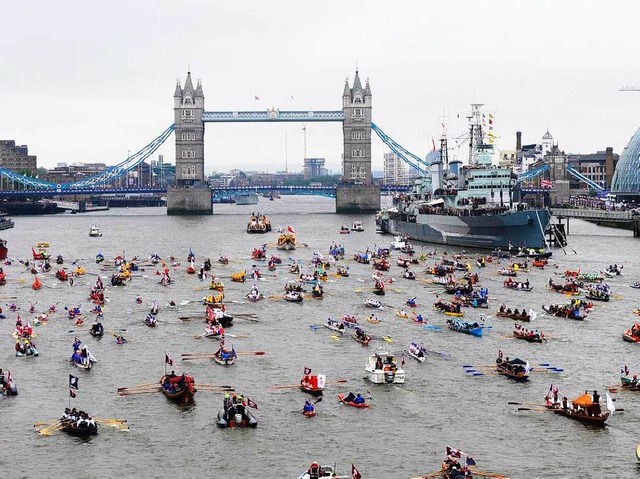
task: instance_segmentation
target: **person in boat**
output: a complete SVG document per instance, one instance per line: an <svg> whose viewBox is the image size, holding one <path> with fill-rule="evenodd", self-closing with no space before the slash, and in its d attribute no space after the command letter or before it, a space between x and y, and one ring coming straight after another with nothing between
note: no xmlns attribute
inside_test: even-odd
<svg viewBox="0 0 640 479"><path fill-rule="evenodd" d="M593 402L590 412L592 416L600 416L602 412L601 411L600 400L600 396L596 390L595 391L594 389L592 398Z"/></svg>
<svg viewBox="0 0 640 479"><path fill-rule="evenodd" d="M503 363L503 353L500 349L498 353L498 358L496 359L496 363L499 365Z"/></svg>
<svg viewBox="0 0 640 479"><path fill-rule="evenodd" d="M377 370L383 370L383 362L381 357L379 356L377 356L375 368Z"/></svg>
<svg viewBox="0 0 640 479"><path fill-rule="evenodd" d="M20 340L16 341L15 349L16 353L24 354L26 353L26 349L24 345L19 341Z"/></svg>
<svg viewBox="0 0 640 479"><path fill-rule="evenodd" d="M349 393L344 399L345 402L355 402L356 396L353 392L349 392Z"/></svg>
<svg viewBox="0 0 640 479"><path fill-rule="evenodd" d="M101 335L104 333L104 329L103 326L99 320L97 320L92 326L91 331L92 333L97 335Z"/></svg>
<svg viewBox="0 0 640 479"><path fill-rule="evenodd" d="M362 341L363 341L367 339L367 335L365 333L361 328L357 327L356 326L355 331L356 338Z"/></svg>
<svg viewBox="0 0 640 479"><path fill-rule="evenodd" d="M358 393L353 401L356 404L363 404L365 403L365 399L362 397L360 393Z"/></svg>
<svg viewBox="0 0 640 479"><path fill-rule="evenodd" d="M308 413L314 412L314 407L312 403L308 400L306 400L303 408L303 412Z"/></svg>
<svg viewBox="0 0 640 479"><path fill-rule="evenodd" d="M504 304L502 304L499 309L500 314L501 313L504 313L506 309L506 305Z"/></svg>
<svg viewBox="0 0 640 479"><path fill-rule="evenodd" d="M80 364L84 364L86 360L82 356L82 354L80 350L77 350L72 354L71 359L74 363Z"/></svg>
<svg viewBox="0 0 640 479"><path fill-rule="evenodd" d="M73 349L74 351L79 350L81 345L81 340L77 337L74 338Z"/></svg>

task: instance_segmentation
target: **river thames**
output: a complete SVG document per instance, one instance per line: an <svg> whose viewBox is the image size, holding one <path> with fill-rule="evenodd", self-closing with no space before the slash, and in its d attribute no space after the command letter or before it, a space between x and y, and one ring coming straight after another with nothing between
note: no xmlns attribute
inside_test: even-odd
<svg viewBox="0 0 640 479"><path fill-rule="evenodd" d="M514 478L633 478L640 474L635 454L640 407L640 393L623 392L614 395L618 409L605 428L597 429L545 412L519 411L507 402L541 403L552 382L571 398L596 388L604 398L605 386L618 384L620 367L626 363L634 374L640 369L637 345L623 342L620 335L638 319L631 310L640 306L640 292L628 286L640 278L640 242L628 232L572 221L569 248L555 249L551 265L519 276L532 282L532 293L504 289L495 264L479 271L482 286L489 288L490 308L484 311L492 328L481 338L431 328L396 317L394 307L403 308L407 298L417 297L417 309L433 325L443 325L446 319L431 308L440 287L403 279L394 257L388 277L397 278L383 301L391 306L377 313L381 324L368 324L363 302L373 284L371 267L351 261L352 253L390 244L392 237L375 234L374 215L336 215L334 200L314 197L285 197L251 206L215 205L213 217L168 217L164 208L116 209L103 213L15 218L16 228L2 232L12 259L28 259L36 242L49 241L52 256L63 255L67 269L75 260L89 272L71 285L58 281L52 272L40 276L45 288L31 291L32 274L16 261L4 267L8 281L0 290L6 319L1 319L0 367L11 372L20 395L0 400L1 477L109 478L118 477L296 478L313 461L337 465L339 473L348 474L353 462L367 479L406 478L438 470L447 445L467 451L482 469ZM204 320L180 321L179 316L201 315L204 307L196 302L206 295L208 283L186 273L186 256L192 248L198 267L206 256L212 259L214 273L223 280L229 313L256 313L258 322L237 318L228 332L241 337L231 339L237 351L266 351L265 356L242 356L227 369L208 360L179 363L199 383L228 384L257 403L257 430L219 430L214 419L222 406L222 393L199 391L192 407L179 407L158 393L119 398L116 388L157 381L164 372L164 351L179 360L181 353L214 351L216 341L193 338L204 331ZM287 253L271 247L267 253L281 256L284 262L273 274L260 265L265 276L257 285L266 296L283 294L283 284L294 276L288 272L288 257L303 261L302 272L311 272L310 260L315 250L326 254L332 241L344 244L351 277L338 278L332 265L322 301L306 300L302 305L267 299L254 304L242 299L252 285L230 282L231 274L256 264L250 257L253 248L276 240L278 225L294 225L298 241L309 245ZM625 275L608 280L615 294L612 302L597 304L584 323L544 316L541 305L565 302L567 298L544 288L554 273L570 269L596 273L613 263L623 264ZM79 392L72 405L100 418L127 418L130 433L102 427L98 436L86 440L58 433L46 438L35 433L32 424L58 418L68 403L68 374L79 376ZM450 354L450 360L431 354L422 365L407 356L405 385L372 385L363 379L365 359L380 345L400 354L413 341L423 342L428 349ZM163 288L153 266L145 265L125 287L110 287L109 276L93 259L101 251L109 262L116 256L147 258L155 251L164 258L174 255L182 264L171 272L174 282ZM565 370L561 374L533 373L530 381L518 384L500 376L465 377L462 364L490 365L499 351L535 364L550 363ZM13 351L16 314L7 309L15 300L24 319L32 302L41 313L52 303L60 304L47 325L35 328L39 358L16 358ZM348 384L328 385L314 419L300 413L307 395L296 389L272 390L273 385L297 384L305 367L327 375L327 380L348 379ZM493 317L500 303L534 309L539 315L531 327L542 328L549 339L544 345L512 340L513 321ZM98 274L107 285L104 324L108 332L126 328L127 345L117 345L111 336L96 340L87 334L93 319L88 294ZM394 342L375 341L366 349L347 336L332 340L330 331L320 326L327 317L339 318L352 313L371 336L390 336ZM99 362L88 373L69 365L74 335L88 345ZM244 231L252 210L266 212L275 228L267 235L249 235ZM370 391L372 407L363 411L339 404L338 393ZM62 308L82 303L86 326L76 327ZM159 303L158 328L148 328L142 323L154 298ZM365 232L339 235L340 226L362 220ZM90 225L99 224L103 237L88 238ZM420 280L429 278L423 264L412 267ZM442 245L417 245L419 249L443 251ZM465 319L477 319L481 310L468 309ZM171 300L183 305L175 312L164 307ZM221 253L231 258L227 266L215 262Z"/></svg>

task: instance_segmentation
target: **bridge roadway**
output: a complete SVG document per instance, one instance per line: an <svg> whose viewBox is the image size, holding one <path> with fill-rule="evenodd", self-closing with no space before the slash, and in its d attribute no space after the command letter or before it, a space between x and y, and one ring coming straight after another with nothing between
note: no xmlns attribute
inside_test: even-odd
<svg viewBox="0 0 640 479"><path fill-rule="evenodd" d="M598 224L604 226L633 230L635 237L640 237L640 214L629 211L612 211L597 209L565 208L556 208L551 209L552 215L561 220L566 218L567 224L566 231L569 235L569 219L572 218L580 219Z"/></svg>
<svg viewBox="0 0 640 479"><path fill-rule="evenodd" d="M103 197L107 200L109 196L142 195L163 195L167 194L167 188L96 188L52 189L41 189L7 190L0 191L0 198L42 197L86 195L94 197ZM312 195L336 197L336 186L255 186L253 187L228 187L212 189L212 198L242 192L268 193L272 191L277 191L282 195ZM387 193L408 192L412 187L406 186L385 185L381 187L381 191Z"/></svg>

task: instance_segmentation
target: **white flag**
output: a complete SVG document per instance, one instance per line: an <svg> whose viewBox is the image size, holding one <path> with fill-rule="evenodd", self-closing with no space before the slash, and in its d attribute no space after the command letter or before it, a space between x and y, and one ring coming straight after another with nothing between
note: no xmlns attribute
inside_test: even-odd
<svg viewBox="0 0 640 479"><path fill-rule="evenodd" d="M534 310L530 309L529 311L530 321L536 320L537 314Z"/></svg>
<svg viewBox="0 0 640 479"><path fill-rule="evenodd" d="M610 416L613 416L615 410L615 406L612 399L608 393L606 395L606 406L610 413Z"/></svg>

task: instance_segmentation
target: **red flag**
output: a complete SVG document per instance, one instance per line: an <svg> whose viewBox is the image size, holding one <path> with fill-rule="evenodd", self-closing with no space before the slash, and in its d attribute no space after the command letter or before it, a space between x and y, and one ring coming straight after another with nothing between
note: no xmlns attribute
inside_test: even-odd
<svg viewBox="0 0 640 479"><path fill-rule="evenodd" d="M69 389L69 393L70 397L75 398L76 398L76 393L71 389Z"/></svg>
<svg viewBox="0 0 640 479"><path fill-rule="evenodd" d="M290 233L295 233L295 229L291 226L289 224L288 228L287 228Z"/></svg>
<svg viewBox="0 0 640 479"><path fill-rule="evenodd" d="M7 375L6 380L7 384L10 384L12 382L12 378L11 373L10 371L7 371Z"/></svg>
<svg viewBox="0 0 640 479"><path fill-rule="evenodd" d="M258 407L256 403L254 401L247 397L247 406L256 409L258 409Z"/></svg>
<svg viewBox="0 0 640 479"><path fill-rule="evenodd" d="M174 364L174 361L172 357L167 353L165 353L165 363L171 366L175 365Z"/></svg>
<svg viewBox="0 0 640 479"><path fill-rule="evenodd" d="M362 477L357 468L352 463L352 467L351 474L352 479L362 479Z"/></svg>

